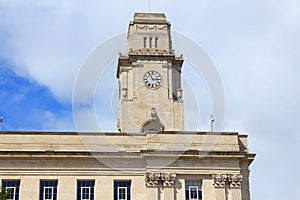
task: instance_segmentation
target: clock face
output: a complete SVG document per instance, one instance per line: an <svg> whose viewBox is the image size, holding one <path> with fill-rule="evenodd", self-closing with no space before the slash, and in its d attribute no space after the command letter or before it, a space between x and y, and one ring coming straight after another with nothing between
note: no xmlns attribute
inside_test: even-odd
<svg viewBox="0 0 300 200"><path fill-rule="evenodd" d="M161 82L161 76L158 72L154 71L148 71L144 76L144 82L146 86L152 88L156 88L160 86Z"/></svg>

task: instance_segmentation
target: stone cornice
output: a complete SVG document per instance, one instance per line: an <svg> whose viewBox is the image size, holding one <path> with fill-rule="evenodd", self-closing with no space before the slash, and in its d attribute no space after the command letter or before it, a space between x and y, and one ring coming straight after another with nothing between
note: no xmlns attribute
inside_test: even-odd
<svg viewBox="0 0 300 200"><path fill-rule="evenodd" d="M74 160L91 159L117 159L121 158L127 160L135 159L144 160L156 158L165 158L163 157L173 158L177 160L182 158L187 159L198 159L203 161L206 160L227 160L250 163L253 161L255 154L246 154L242 152L234 152L230 153L226 152L206 152L190 153L189 151L185 152L159 151L151 152L152 151L129 152L92 152L74 151L70 152L54 151L0 151L0 159L3 160L37 160L42 158L47 160L62 159Z"/></svg>
<svg viewBox="0 0 300 200"><path fill-rule="evenodd" d="M146 56L144 55L157 56L170 56L175 57L174 50L169 50L153 48L143 48L139 49L130 49L128 53L129 56L134 56L139 55Z"/></svg>

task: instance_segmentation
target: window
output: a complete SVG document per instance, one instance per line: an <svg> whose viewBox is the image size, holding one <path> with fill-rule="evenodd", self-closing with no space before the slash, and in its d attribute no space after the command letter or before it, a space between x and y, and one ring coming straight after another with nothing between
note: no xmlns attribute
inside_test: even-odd
<svg viewBox="0 0 300 200"><path fill-rule="evenodd" d="M151 37L149 37L149 48L152 48L152 42L153 38Z"/></svg>
<svg viewBox="0 0 300 200"><path fill-rule="evenodd" d="M144 37L144 48L148 47L147 46L147 37Z"/></svg>
<svg viewBox="0 0 300 200"><path fill-rule="evenodd" d="M4 189L8 189L10 190L9 194L9 198L6 200L19 200L19 194L20 180L3 180L2 182L2 186Z"/></svg>
<svg viewBox="0 0 300 200"><path fill-rule="evenodd" d="M130 200L130 192L131 182L129 181L114 181L114 200Z"/></svg>
<svg viewBox="0 0 300 200"><path fill-rule="evenodd" d="M158 48L158 37L155 37L155 48Z"/></svg>
<svg viewBox="0 0 300 200"><path fill-rule="evenodd" d="M77 181L77 200L94 200L94 187L95 181L93 180L79 180L81 181Z"/></svg>
<svg viewBox="0 0 300 200"><path fill-rule="evenodd" d="M186 180L185 183L185 190L186 200L202 200L202 182L200 181L192 181Z"/></svg>
<svg viewBox="0 0 300 200"><path fill-rule="evenodd" d="M40 183L40 200L56 200L57 198L57 185L58 181L56 180L41 180Z"/></svg>

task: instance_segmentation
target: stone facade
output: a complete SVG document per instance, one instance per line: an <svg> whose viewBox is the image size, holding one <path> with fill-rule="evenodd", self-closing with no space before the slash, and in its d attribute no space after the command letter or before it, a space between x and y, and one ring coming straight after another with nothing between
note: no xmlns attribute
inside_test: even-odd
<svg viewBox="0 0 300 200"><path fill-rule="evenodd" d="M202 199L250 199L249 195L248 178L249 174L248 167L246 172L243 167L250 165L254 158L255 154L249 154L247 144L247 136L229 132L217 134L206 132L169 132L165 131L157 134L142 134L131 135L116 133L86 133L66 132L62 133L56 132L0 132L0 180L20 180L20 199L24 200L37 199L39 195L39 180L58 180L58 199L76 199L76 184L78 180L95 180L95 199L113 199L113 180L131 180L131 199L169 199L185 199L185 180L199 180L202 184ZM215 141L209 152L202 150L207 148L206 141Z"/></svg>
<svg viewBox="0 0 300 200"><path fill-rule="evenodd" d="M181 84L181 68L183 61L183 57L176 57L172 49L170 33L170 23L166 21L164 14L135 14L134 21L130 23L128 37L128 54L119 56L117 76L120 82L120 107L119 126L120 132L112 133L94 132L90 133L66 132L0 132L0 184L0 188L5 187L12 182L19 184L13 188L19 195L14 197L21 200L44 199L50 199L69 200L73 199L120 200L193 200L197 199L210 200L250 200L249 183L249 166L254 159L255 155L250 153L247 142L247 136L234 132L189 132L183 131L183 106ZM152 88L145 86L145 76L150 70L154 70L160 74L161 83ZM154 48L144 47L144 38L148 41L150 37L154 38ZM45 188L42 183L48 180L53 181L58 185ZM80 182L89 182L90 185L80 186ZM157 79L150 76L150 83ZM45 193L54 195L46 197ZM156 36L158 38L156 47L155 40Z"/></svg>

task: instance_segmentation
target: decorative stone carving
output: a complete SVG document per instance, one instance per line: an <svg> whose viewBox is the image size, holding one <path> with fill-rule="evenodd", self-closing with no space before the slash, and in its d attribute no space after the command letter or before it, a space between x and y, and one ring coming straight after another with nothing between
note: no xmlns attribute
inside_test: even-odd
<svg viewBox="0 0 300 200"><path fill-rule="evenodd" d="M159 182L161 178L161 174L159 173L146 173L145 176L145 180L146 186L158 186L159 184Z"/></svg>
<svg viewBox="0 0 300 200"><path fill-rule="evenodd" d="M214 180L214 186L217 187L226 187L227 179L227 175L225 174L213 174L212 176Z"/></svg>
<svg viewBox="0 0 300 200"><path fill-rule="evenodd" d="M174 56L174 52L173 50L157 49L153 48L155 49L147 48L143 48L141 49L135 49L137 50L130 49L128 53L128 55L145 55L162 56Z"/></svg>
<svg viewBox="0 0 300 200"><path fill-rule="evenodd" d="M128 89L126 88L122 88L122 95L124 99L127 99L128 95Z"/></svg>
<svg viewBox="0 0 300 200"><path fill-rule="evenodd" d="M162 173L161 176L162 182L164 187L165 186L174 186L175 184L176 174L174 173Z"/></svg>
<svg viewBox="0 0 300 200"><path fill-rule="evenodd" d="M174 173L146 173L145 176L145 182L147 187L150 186L159 186L159 185L161 182L163 186L167 187L174 186L175 184L176 174Z"/></svg>
<svg viewBox="0 0 300 200"><path fill-rule="evenodd" d="M242 185L242 180L243 176L240 174L232 174L228 175L228 181L231 188L237 187L241 187Z"/></svg>
<svg viewBox="0 0 300 200"><path fill-rule="evenodd" d="M237 187L241 187L242 185L242 175L240 174L213 174L212 177L214 180L214 186L217 187L224 187L228 186L232 188Z"/></svg>
<svg viewBox="0 0 300 200"><path fill-rule="evenodd" d="M162 26L160 27L156 25L151 26L147 25L142 26L136 25L136 30L167 30L167 26Z"/></svg>
<svg viewBox="0 0 300 200"><path fill-rule="evenodd" d="M180 88L178 88L177 91L177 95L178 101L182 101L182 94L183 90Z"/></svg>

